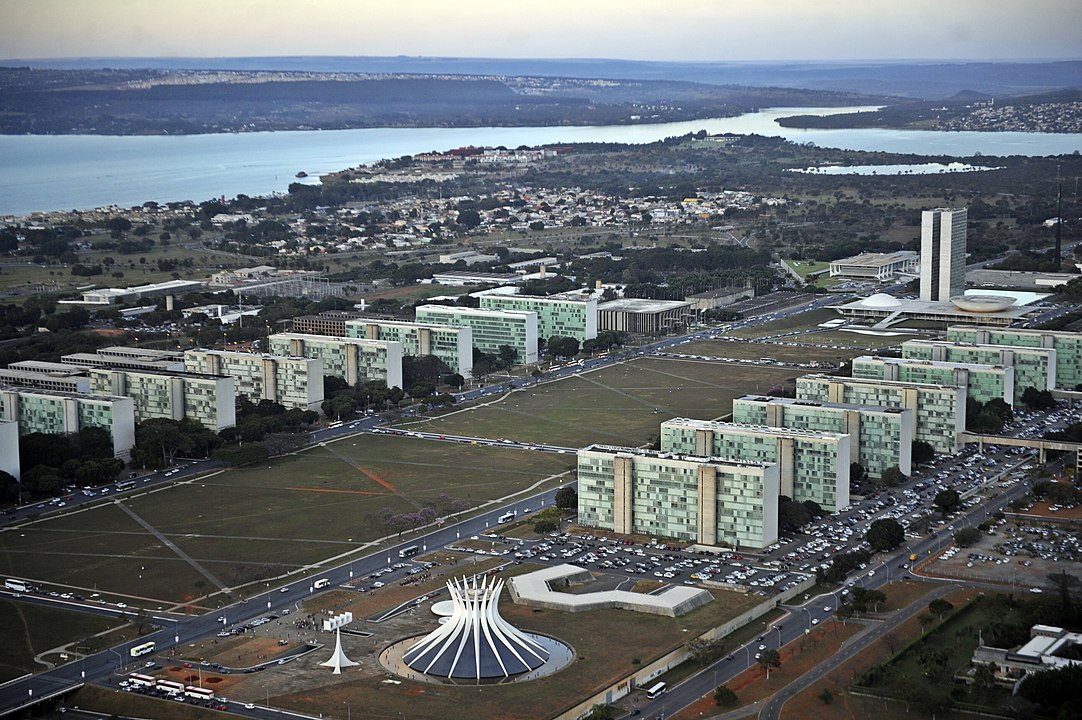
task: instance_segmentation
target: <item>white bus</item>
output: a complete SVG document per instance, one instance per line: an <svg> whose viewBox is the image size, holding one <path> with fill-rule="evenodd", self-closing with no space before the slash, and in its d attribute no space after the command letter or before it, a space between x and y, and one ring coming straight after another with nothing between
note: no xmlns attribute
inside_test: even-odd
<svg viewBox="0 0 1082 720"><path fill-rule="evenodd" d="M151 653L155 650L155 642L148 642L132 647L130 650L130 656L134 658Z"/></svg>
<svg viewBox="0 0 1082 720"><path fill-rule="evenodd" d="M156 678L146 675L137 673L133 673L127 676L128 681L133 685L137 687L150 687L156 685Z"/></svg>
<svg viewBox="0 0 1082 720"><path fill-rule="evenodd" d="M666 692L667 686L665 682L659 682L647 690L647 697L650 699L654 699Z"/></svg>
<svg viewBox="0 0 1082 720"><path fill-rule="evenodd" d="M185 686L180 683L162 679L156 681L156 688L171 695L179 695L183 693Z"/></svg>
<svg viewBox="0 0 1082 720"><path fill-rule="evenodd" d="M501 516L496 520L500 524L504 524L509 522L515 519L516 515L515 511L510 511Z"/></svg>
<svg viewBox="0 0 1082 720"><path fill-rule="evenodd" d="M191 686L187 686L184 690L184 696L198 700L209 700L213 699L214 695L212 690Z"/></svg>
<svg viewBox="0 0 1082 720"><path fill-rule="evenodd" d="M312 584L315 589L319 589L327 586L330 584L330 580L326 578L322 578L317 580Z"/></svg>
<svg viewBox="0 0 1082 720"><path fill-rule="evenodd" d="M401 549L398 553L400 558L407 558L416 555L420 552L420 546L415 545L411 545Z"/></svg>

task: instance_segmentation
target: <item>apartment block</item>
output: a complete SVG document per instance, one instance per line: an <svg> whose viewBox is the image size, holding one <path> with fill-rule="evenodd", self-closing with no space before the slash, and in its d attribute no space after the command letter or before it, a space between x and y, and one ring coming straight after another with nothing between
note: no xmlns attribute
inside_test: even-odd
<svg viewBox="0 0 1082 720"><path fill-rule="evenodd" d="M324 398L322 362L318 359L220 350L196 349L184 352L185 371L193 373L229 376L233 378L237 394L257 403L262 399L276 401L289 408L318 410Z"/></svg>
<svg viewBox="0 0 1082 720"><path fill-rule="evenodd" d="M235 401L236 397L234 379L228 376L154 370L134 370L126 368L92 368L88 371L93 393L127 396L132 399L136 423L151 419L193 420L215 432L236 425Z"/></svg>
<svg viewBox="0 0 1082 720"><path fill-rule="evenodd" d="M135 443L133 400L127 397L73 393L26 388L0 388L0 420L17 422L20 436L35 432L55 434L73 434L87 427L99 427L110 433L113 441L114 456L125 459L130 458L130 452Z"/></svg>
<svg viewBox="0 0 1082 720"><path fill-rule="evenodd" d="M852 359L852 376L856 378L885 380L926 384L949 385L961 385L967 388L967 396L983 403L997 398L1009 404L1014 403L1015 391L1014 368L1009 366L972 364L913 359L870 356L860 356Z"/></svg>
<svg viewBox="0 0 1082 720"><path fill-rule="evenodd" d="M779 466L772 463L744 462L718 458L696 457L632 448L593 445L579 451L577 459L578 487L578 521L585 526L603 528L618 533L666 537L713 546L762 548L776 541L779 488Z"/></svg>
<svg viewBox="0 0 1082 720"><path fill-rule="evenodd" d="M714 457L734 460L778 464L779 470L780 493L798 502L812 500L831 512L848 505L851 456L850 437L846 434L681 418L675 418L661 424L661 451L705 457Z"/></svg>
<svg viewBox="0 0 1082 720"><path fill-rule="evenodd" d="M850 462L857 462L873 477L881 477L883 471L891 467L895 467L908 476L912 471L911 451L913 436L913 410L906 409L811 401L751 395L733 400L733 423L846 434L850 439Z"/></svg>
<svg viewBox="0 0 1082 720"><path fill-rule="evenodd" d="M402 387L402 345L396 342L292 333L280 333L268 337L268 350L273 354L308 358L321 361L323 376L338 377L350 385L372 381L383 381L390 387Z"/></svg>
<svg viewBox="0 0 1082 720"><path fill-rule="evenodd" d="M344 321L345 337L396 342L401 344L403 356L433 356L446 363L452 373L457 373L468 379L472 376L474 339L472 328L467 326L453 326L444 324L396 321L365 318Z"/></svg>
<svg viewBox="0 0 1082 720"><path fill-rule="evenodd" d="M415 318L418 323L463 327L471 329L473 346L482 352L496 354L502 346L509 346L517 352L519 363L532 364L538 361L537 348L539 334L539 317L537 312L436 305L424 305L416 308Z"/></svg>
<svg viewBox="0 0 1082 720"><path fill-rule="evenodd" d="M597 337L598 319L598 297L574 293L565 293L545 296L494 294L479 294L481 309L506 310L533 312L537 314L539 337L547 339L553 336L571 337L583 342Z"/></svg>
<svg viewBox="0 0 1082 720"><path fill-rule="evenodd" d="M1056 387L1069 390L1082 389L1082 333L1033 329L962 326L948 326L947 341L970 343L981 345L996 345L1014 347L1049 348L1056 350L1056 360L1055 379Z"/></svg>
<svg viewBox="0 0 1082 720"><path fill-rule="evenodd" d="M928 442L937 453L951 454L961 449L957 434L964 431L967 393L966 386L923 384L812 374L797 378L796 398L800 400L910 409L913 413L913 440Z"/></svg>
<svg viewBox="0 0 1082 720"><path fill-rule="evenodd" d="M995 345L979 345L971 343L923 340L918 339L902 342L902 353L904 358L959 363L1006 366L1014 368L1014 397L1012 404L1019 402L1025 390L1030 387L1040 390L1050 390L1056 387L1057 352L1054 348Z"/></svg>

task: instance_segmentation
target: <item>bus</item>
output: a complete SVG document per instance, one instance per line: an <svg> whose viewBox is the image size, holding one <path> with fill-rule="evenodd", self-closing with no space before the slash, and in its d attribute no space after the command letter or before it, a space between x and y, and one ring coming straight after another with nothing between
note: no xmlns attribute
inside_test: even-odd
<svg viewBox="0 0 1082 720"><path fill-rule="evenodd" d="M132 647L130 650L130 656L133 658L152 653L155 648L155 642L148 642Z"/></svg>
<svg viewBox="0 0 1082 720"><path fill-rule="evenodd" d="M496 520L500 524L504 524L509 522L515 519L516 515L515 511L510 511L501 516Z"/></svg>
<svg viewBox="0 0 1082 720"><path fill-rule="evenodd" d="M127 480L116 483L116 490L119 491L130 489L135 487L136 485L135 481L131 480Z"/></svg>
<svg viewBox="0 0 1082 720"><path fill-rule="evenodd" d="M133 673L127 676L128 681L136 687L150 687L155 685L156 679L147 675L137 673Z"/></svg>
<svg viewBox="0 0 1082 720"><path fill-rule="evenodd" d="M198 700L210 700L214 698L213 690L190 686L184 687L184 694L186 697Z"/></svg>
<svg viewBox="0 0 1082 720"><path fill-rule="evenodd" d="M183 693L185 688L184 684L168 680L160 679L156 681L156 688L171 695L178 695Z"/></svg>
<svg viewBox="0 0 1082 720"><path fill-rule="evenodd" d="M666 692L667 686L665 682L659 682L647 690L647 697L650 699L654 699Z"/></svg>
<svg viewBox="0 0 1082 720"><path fill-rule="evenodd" d="M318 589L326 587L330 584L330 580L326 578L322 578L315 581L313 585L314 589Z"/></svg>
<svg viewBox="0 0 1082 720"><path fill-rule="evenodd" d="M420 552L420 547L416 545L411 545L400 550L398 554L400 558L407 558L416 555Z"/></svg>

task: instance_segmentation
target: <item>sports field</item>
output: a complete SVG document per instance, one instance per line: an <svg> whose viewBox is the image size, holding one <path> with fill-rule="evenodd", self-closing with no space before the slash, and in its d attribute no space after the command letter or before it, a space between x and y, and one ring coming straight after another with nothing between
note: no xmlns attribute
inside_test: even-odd
<svg viewBox="0 0 1082 720"><path fill-rule="evenodd" d="M730 413L733 399L750 392L766 392L773 386L791 381L801 372L790 368L744 366L715 362L654 358L645 358L516 391L505 398L495 399L433 419L405 424L410 429L551 444L578 448L594 443L637 446L653 442L658 437L660 422L679 416L701 419L713 419Z"/></svg>
<svg viewBox="0 0 1082 720"><path fill-rule="evenodd" d="M119 594L151 609L189 601L227 587L276 576L348 551L392 532L377 515L383 507L400 514L426 505L442 493L475 505L530 487L571 467L573 458L532 451L424 441L411 438L363 435L332 443L256 468L230 470L199 480L125 498L120 506L116 500L52 519L43 520L0 535L0 570L16 576L70 587Z"/></svg>

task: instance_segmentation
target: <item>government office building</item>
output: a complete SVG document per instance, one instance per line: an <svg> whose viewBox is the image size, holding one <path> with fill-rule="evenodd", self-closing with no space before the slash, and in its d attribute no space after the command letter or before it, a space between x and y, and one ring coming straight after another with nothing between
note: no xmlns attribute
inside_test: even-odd
<svg viewBox="0 0 1082 720"><path fill-rule="evenodd" d="M937 453L952 454L962 448L957 436L965 429L967 386L923 384L812 374L797 378L796 395L797 400L839 403L909 409L913 412L913 440L927 442Z"/></svg>
<svg viewBox="0 0 1082 720"><path fill-rule="evenodd" d="M871 477L881 477L884 470L895 466L908 477L912 471L913 411L908 409L800 400L788 398L749 395L734 400L732 418L733 423L844 434L850 437L850 462L859 463Z"/></svg>
<svg viewBox="0 0 1082 720"><path fill-rule="evenodd" d="M25 387L65 392L90 393L90 381L85 370L67 365L37 361L22 361L0 369L0 385Z"/></svg>
<svg viewBox="0 0 1082 720"><path fill-rule="evenodd" d="M1057 388L1073 390L1082 387L1082 333L1033 329L962 326L954 325L947 328L947 341L972 343L980 345L996 345L1016 347L1049 348L1056 350L1055 384Z"/></svg>
<svg viewBox="0 0 1082 720"><path fill-rule="evenodd" d="M617 533L659 536L713 546L762 548L776 541L778 536L779 467L775 464L707 457L697 457L633 448L592 445L579 451L577 458L578 495L578 522L584 526L603 528Z"/></svg>
<svg viewBox="0 0 1082 720"><path fill-rule="evenodd" d="M345 337L394 342L401 344L403 356L433 356L444 362L452 373L457 373L467 380L472 377L474 339L472 328L467 326L453 326L445 324L397 321L363 318L344 321Z"/></svg>
<svg viewBox="0 0 1082 720"><path fill-rule="evenodd" d="M19 434L24 435L37 432L51 434L74 434L87 427L97 427L107 431L112 437L114 456L127 460L135 443L133 400L128 397L63 392L29 388L3 387L0 391L0 420L17 422Z"/></svg>
<svg viewBox="0 0 1082 720"><path fill-rule="evenodd" d="M387 387L403 387L402 363L402 345L396 342L292 333L279 333L268 337L268 351L274 355L300 357L321 361L322 376L341 378L350 386L370 381L384 381Z"/></svg>
<svg viewBox="0 0 1082 720"><path fill-rule="evenodd" d="M150 419L194 420L214 432L236 425L236 411L234 379L227 376L153 370L134 370L126 368L92 368L88 370L92 392L132 398L135 423Z"/></svg>
<svg viewBox="0 0 1082 720"><path fill-rule="evenodd" d="M470 328L473 346L484 353L497 354L501 346L511 347L516 353L521 364L535 364L538 359L539 316L536 312L437 305L424 305L416 308L415 318L418 323Z"/></svg>
<svg viewBox="0 0 1082 720"><path fill-rule="evenodd" d="M1014 397L1012 404L1020 403L1022 395L1027 388L1032 387L1038 390L1053 390L1056 386L1057 351L1053 348L994 345L980 345L971 343L914 339L905 341L901 345L903 358L956 363L1004 366L1014 368Z"/></svg>
<svg viewBox="0 0 1082 720"><path fill-rule="evenodd" d="M851 456L850 437L839 433L737 424L725 422L677 418L661 423L661 451L665 452L754 462L778 464L780 493L797 502L814 501L828 511L835 511L849 505L849 488Z"/></svg>
<svg viewBox="0 0 1082 720"><path fill-rule="evenodd" d="M193 349L184 352L185 370L192 373L216 375L228 375L234 379L236 393L255 403L265 399L280 403L286 407L317 411L324 398L322 363L318 359L206 349Z"/></svg>
<svg viewBox="0 0 1082 720"><path fill-rule="evenodd" d="M521 311L537 313L539 337L547 339L554 336L569 337L576 339L581 343L597 337L598 329L598 300L596 296L577 293L564 293L547 296L513 295L486 292L477 294L482 309Z"/></svg>
<svg viewBox="0 0 1082 720"><path fill-rule="evenodd" d="M860 356L852 359L852 374L854 378L873 379L928 384L966 386L968 396L982 403L998 398L1009 404L1014 402L1015 391L1014 368L1010 366L970 364L913 359L870 356Z"/></svg>

